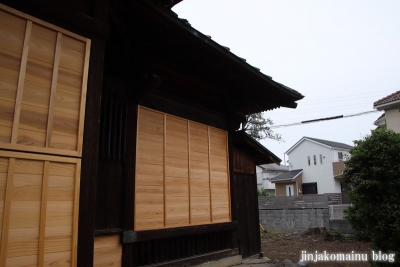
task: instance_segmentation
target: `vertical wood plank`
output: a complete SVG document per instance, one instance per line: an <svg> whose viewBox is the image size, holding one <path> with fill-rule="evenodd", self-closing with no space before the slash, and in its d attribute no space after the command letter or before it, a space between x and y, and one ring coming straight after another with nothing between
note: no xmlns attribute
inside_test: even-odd
<svg viewBox="0 0 400 267"><path fill-rule="evenodd" d="M163 143L164 141L163 148L163 196L164 202L163 200L164 210L164 228L166 225L166 211L167 213L166 204L166 114L164 114L163 117L164 117L163 126Z"/></svg>
<svg viewBox="0 0 400 267"><path fill-rule="evenodd" d="M32 21L28 20L26 27L22 54L20 68L18 83L17 88L17 92L15 105L13 125L11 139L11 144L16 144L18 137L17 138L21 109L25 76L29 47L29 45L32 27Z"/></svg>
<svg viewBox="0 0 400 267"><path fill-rule="evenodd" d="M213 214L212 209L213 211L212 202L212 192L211 175L211 171L210 160L211 156L210 143L211 143L210 138L210 127L207 127L208 143L208 173L209 185L209 189L210 195L209 193L210 203L210 216L211 224L213 221Z"/></svg>
<svg viewBox="0 0 400 267"><path fill-rule="evenodd" d="M50 93L50 97L49 108L47 124L47 131L46 138L45 147L49 147L51 143L52 130L53 126L53 120L54 104L55 102L57 85L58 73L60 57L61 45L62 33L58 32L57 36L55 52L54 59L53 70L51 86Z"/></svg>
<svg viewBox="0 0 400 267"><path fill-rule="evenodd" d="M188 207L189 211L189 225L193 224L192 223L191 208L191 191L190 166L190 123L191 122L187 121L187 135L188 153L188 187L189 197L188 195L189 203Z"/></svg>
<svg viewBox="0 0 400 267"><path fill-rule="evenodd" d="M5 197L4 206L3 219L2 232L1 243L0 262L0 266L5 266L6 262L7 254L8 234L9 230L11 202L13 190L13 182L15 163L15 158L10 158L9 161L8 171L7 176L7 180Z"/></svg>
<svg viewBox="0 0 400 267"><path fill-rule="evenodd" d="M89 63L90 55L91 41L89 38L86 43L85 52L84 64L81 91L80 107L79 114L79 118L77 148L78 156L81 156L82 154L83 137L84 129L85 107L86 107L87 87Z"/></svg>
<svg viewBox="0 0 400 267"><path fill-rule="evenodd" d="M78 160L75 171L74 190L73 216L72 235L72 244L71 259L71 266L73 267L77 266L78 241L78 232L79 212L79 208L80 188L80 184L81 164L81 160Z"/></svg>
<svg viewBox="0 0 400 267"><path fill-rule="evenodd" d="M43 170L42 191L41 201L40 216L39 236L38 255L38 266L44 266L44 257L45 235L46 218L47 206L47 193L48 189L49 171L49 161L45 161L44 164Z"/></svg>

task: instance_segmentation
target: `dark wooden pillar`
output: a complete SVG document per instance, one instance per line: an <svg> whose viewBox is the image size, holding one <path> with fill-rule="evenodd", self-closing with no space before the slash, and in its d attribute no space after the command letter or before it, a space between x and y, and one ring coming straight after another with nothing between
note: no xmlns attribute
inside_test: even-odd
<svg viewBox="0 0 400 267"><path fill-rule="evenodd" d="M105 53L105 38L93 34L88 36L91 40L91 45L89 69L88 77L84 134L83 143L82 162L79 211L78 246L78 259L77 266L82 267L93 266L94 236L95 225L96 189L99 137L101 102L101 96L103 84L104 55ZM106 23L107 17L108 0L100 0L95 2L93 19Z"/></svg>
<svg viewBox="0 0 400 267"><path fill-rule="evenodd" d="M86 267L87 266L93 266L94 227L95 223L96 183L97 173L97 164L99 137L99 127L101 99L103 64L105 41L97 36L92 37L91 55L89 69L87 97L83 143L82 164L80 194L78 240L78 266Z"/></svg>

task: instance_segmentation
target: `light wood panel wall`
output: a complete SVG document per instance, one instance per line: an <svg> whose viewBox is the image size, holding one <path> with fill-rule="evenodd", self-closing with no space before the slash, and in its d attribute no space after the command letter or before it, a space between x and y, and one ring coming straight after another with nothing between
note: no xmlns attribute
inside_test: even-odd
<svg viewBox="0 0 400 267"><path fill-rule="evenodd" d="M213 223L230 221L230 198L227 135L225 131L166 114L139 106L138 119L135 191L135 215L134 226L135 230L144 230Z"/></svg>
<svg viewBox="0 0 400 267"><path fill-rule="evenodd" d="M113 235L111 236L106 236L96 237L94 240L94 260L93 267L118 267L122 266L122 246L120 242L120 235Z"/></svg>
<svg viewBox="0 0 400 267"><path fill-rule="evenodd" d="M25 151L74 156L81 156L82 151L83 127L86 97L86 90L90 45L90 40L47 23L0 4L0 148Z"/></svg>
<svg viewBox="0 0 400 267"><path fill-rule="evenodd" d="M1 227L0 260L0 266L76 266L79 191L80 159L43 155L35 155L27 153L3 151L0 150L0 223Z"/></svg>
<svg viewBox="0 0 400 267"><path fill-rule="evenodd" d="M86 91L90 45L90 40L0 4L0 239L0 266L76 266L77 248L79 193L82 148ZM43 153L37 154L25 152Z"/></svg>

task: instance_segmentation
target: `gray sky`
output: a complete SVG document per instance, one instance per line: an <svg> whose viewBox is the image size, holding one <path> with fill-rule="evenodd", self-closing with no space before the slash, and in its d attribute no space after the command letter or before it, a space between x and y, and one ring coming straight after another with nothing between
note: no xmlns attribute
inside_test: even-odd
<svg viewBox="0 0 400 267"><path fill-rule="evenodd" d="M299 101L296 109L282 108L263 114L272 119L275 125L287 124L326 117L353 114L373 110L373 102L400 89L400 0L248 0L244 1L232 0L185 0L172 9L179 17L187 19L194 28L207 35L211 35L213 40L222 45L230 48L231 52L242 58L246 58L248 63L259 68L273 79L302 93L306 97ZM373 123L382 113L373 113L367 115L291 127L275 128L274 132L282 134L285 142L281 143L271 140L264 140L260 142L283 160L283 153L304 136L330 140L353 145L353 140L357 140L370 133L375 127Z"/></svg>

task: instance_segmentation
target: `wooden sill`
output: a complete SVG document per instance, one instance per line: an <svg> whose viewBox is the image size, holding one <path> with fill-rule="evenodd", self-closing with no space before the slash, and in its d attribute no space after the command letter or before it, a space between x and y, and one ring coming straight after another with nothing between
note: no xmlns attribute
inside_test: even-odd
<svg viewBox="0 0 400 267"><path fill-rule="evenodd" d="M123 232L122 237L122 243L132 243L144 241L162 239L174 237L193 235L230 230L234 230L238 228L238 224L235 220L234 222L220 223L204 225L189 226L172 228L158 229L153 230L133 231L127 231Z"/></svg>

